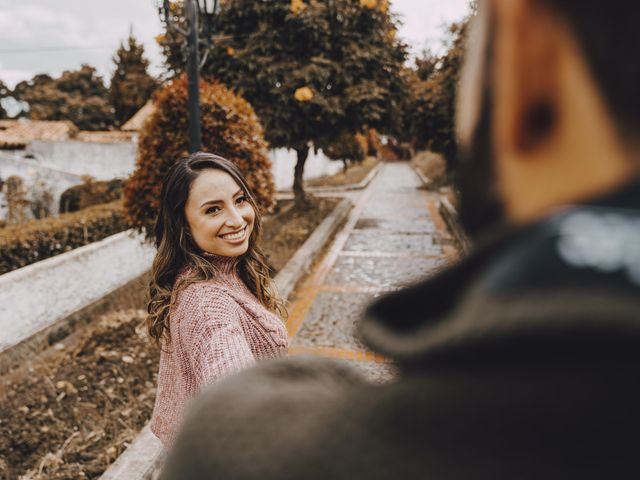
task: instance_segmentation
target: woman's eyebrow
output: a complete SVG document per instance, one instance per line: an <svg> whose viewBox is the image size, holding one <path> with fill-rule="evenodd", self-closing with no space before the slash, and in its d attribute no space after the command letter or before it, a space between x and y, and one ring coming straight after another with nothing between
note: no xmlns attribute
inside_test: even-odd
<svg viewBox="0 0 640 480"><path fill-rule="evenodd" d="M223 200L209 200L205 202L198 208L201 208L205 206L206 205L212 204L216 204L223 203ZM235 197L234 198L240 194L244 194L244 192L242 188L241 188L231 197Z"/></svg>

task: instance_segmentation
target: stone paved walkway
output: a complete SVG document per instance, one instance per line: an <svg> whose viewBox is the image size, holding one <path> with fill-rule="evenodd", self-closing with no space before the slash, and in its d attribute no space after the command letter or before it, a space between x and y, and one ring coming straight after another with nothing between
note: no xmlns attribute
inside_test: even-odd
<svg viewBox="0 0 640 480"><path fill-rule="evenodd" d="M353 364L374 381L383 381L393 376L393 366L383 358L366 351L353 333L354 327L366 305L378 296L425 278L447 263L454 260L457 254L450 235L438 212L436 195L420 189L421 182L408 163L387 163L368 187L353 198L355 205L344 227L336 237L328 252L303 285L299 287L290 308L288 327L291 340L290 354L309 354L333 357Z"/></svg>

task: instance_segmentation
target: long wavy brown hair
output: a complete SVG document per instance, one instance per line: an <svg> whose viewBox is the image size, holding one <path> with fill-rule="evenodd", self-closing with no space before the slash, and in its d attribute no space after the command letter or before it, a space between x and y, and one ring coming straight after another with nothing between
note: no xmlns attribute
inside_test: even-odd
<svg viewBox="0 0 640 480"><path fill-rule="evenodd" d="M164 335L170 335L169 322L169 312L179 293L190 284L211 279L217 275L216 270L188 233L188 224L185 213L185 207L192 184L202 171L209 169L221 170L229 174L242 189L255 212L254 227L249 239L249 245L246 253L237 258L235 266L238 275L266 308L284 318L287 314L284 302L278 295L274 283L271 279L265 257L259 245L262 228L262 219L254 197L242 174L235 164L224 158L210 153L199 152L178 160L171 167L163 181L159 211L155 227L155 233L157 252L153 262L149 287L148 317L146 321L149 334L159 345ZM176 282L179 273L188 266L187 273Z"/></svg>

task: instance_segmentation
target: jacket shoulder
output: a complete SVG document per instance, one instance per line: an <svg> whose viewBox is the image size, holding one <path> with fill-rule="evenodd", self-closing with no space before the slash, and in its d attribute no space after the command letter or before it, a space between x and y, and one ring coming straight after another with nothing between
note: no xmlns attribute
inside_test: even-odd
<svg viewBox="0 0 640 480"><path fill-rule="evenodd" d="M164 478L281 478L286 477L289 466L312 453L316 449L308 443L310 439L317 442L331 431L331 425L343 418L338 411L349 390L359 385L367 385L366 381L350 367L332 360L314 358L298 357L264 362L223 381L210 385L196 401L186 418L177 443L167 463ZM264 475L267 465L274 475ZM204 472L212 477L199 477L197 472ZM290 457L297 451L296 458Z"/></svg>

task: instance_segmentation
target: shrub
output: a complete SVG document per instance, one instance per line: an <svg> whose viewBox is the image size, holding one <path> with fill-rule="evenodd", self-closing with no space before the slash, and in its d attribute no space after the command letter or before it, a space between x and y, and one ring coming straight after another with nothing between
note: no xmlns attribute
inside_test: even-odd
<svg viewBox="0 0 640 480"><path fill-rule="evenodd" d="M374 129L369 129L366 134L367 146L367 155L372 156L377 156L382 145L378 132Z"/></svg>
<svg viewBox="0 0 640 480"><path fill-rule="evenodd" d="M84 183L70 187L62 193L60 200L60 213L74 212L95 205L112 202L121 198L123 193L124 180L120 179L115 179L107 181L95 181L91 176L83 177Z"/></svg>
<svg viewBox="0 0 640 480"><path fill-rule="evenodd" d="M379 152L381 158L387 161L410 160L413 154L413 149L409 143L403 143L392 137L389 137L386 144L380 147Z"/></svg>
<svg viewBox="0 0 640 480"><path fill-rule="evenodd" d="M187 80L182 76L162 87L155 95L155 109L141 129L138 144L137 166L124 190L127 214L133 226L144 231L149 240L153 239L153 229L158 211L162 180L174 160L188 155ZM271 213L275 205L275 188L262 127L252 107L243 99L220 84L200 81L202 140L202 150L223 156L236 164L245 176L263 213Z"/></svg>
<svg viewBox="0 0 640 480"><path fill-rule="evenodd" d="M359 134L352 134L348 132L343 132L338 137L336 141L332 143L329 147L325 148L324 152L331 160L342 160L345 165L345 170L348 161L355 162L362 162L366 157L368 148L366 136Z"/></svg>
<svg viewBox="0 0 640 480"><path fill-rule="evenodd" d="M8 272L102 239L129 228L125 218L123 206L121 200L107 204L91 207L78 212L64 214L54 218L50 217L42 220L33 220L20 225L8 226L0 231L0 275Z"/></svg>

